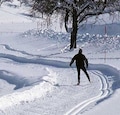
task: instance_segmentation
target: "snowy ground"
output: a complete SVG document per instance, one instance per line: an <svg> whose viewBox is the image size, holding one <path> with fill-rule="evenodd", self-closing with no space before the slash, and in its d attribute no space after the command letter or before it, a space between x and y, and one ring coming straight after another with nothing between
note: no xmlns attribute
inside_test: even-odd
<svg viewBox="0 0 120 115"><path fill-rule="evenodd" d="M38 31L39 27L37 21L34 20L23 15L24 10L20 10L20 13L18 8L13 12L15 8L4 5L0 8L0 72L0 115L82 115L119 115L120 103L119 99L120 91L120 54L120 44L119 27L116 25L113 34L105 35L98 35L98 34L103 26L96 26L90 30L85 30L85 32L89 32L91 34L80 33L78 36L78 48L73 51L69 51L69 34L56 32L52 31L53 30ZM79 47L83 48L83 52L89 60L89 65L88 72L91 79L91 83L89 83L84 73L81 71L81 82L80 86L76 86L77 80L77 75L75 65L69 68L69 63L71 59L78 51ZM92 32L97 29L94 28L99 28L94 34ZM6 17L10 19L6 21Z"/></svg>

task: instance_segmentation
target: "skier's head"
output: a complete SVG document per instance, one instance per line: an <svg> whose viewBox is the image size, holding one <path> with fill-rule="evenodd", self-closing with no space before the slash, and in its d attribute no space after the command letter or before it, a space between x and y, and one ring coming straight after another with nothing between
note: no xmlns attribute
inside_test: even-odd
<svg viewBox="0 0 120 115"><path fill-rule="evenodd" d="M79 49L79 54L82 54L82 49Z"/></svg>

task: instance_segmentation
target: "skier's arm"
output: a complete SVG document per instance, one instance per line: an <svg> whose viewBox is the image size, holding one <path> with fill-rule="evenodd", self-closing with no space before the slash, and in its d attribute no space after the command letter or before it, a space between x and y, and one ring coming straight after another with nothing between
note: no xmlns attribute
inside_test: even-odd
<svg viewBox="0 0 120 115"><path fill-rule="evenodd" d="M71 66L76 58L76 54L72 59L70 63L70 67Z"/></svg>
<svg viewBox="0 0 120 115"><path fill-rule="evenodd" d="M70 67L73 63L74 61L74 59L73 57L70 63Z"/></svg>

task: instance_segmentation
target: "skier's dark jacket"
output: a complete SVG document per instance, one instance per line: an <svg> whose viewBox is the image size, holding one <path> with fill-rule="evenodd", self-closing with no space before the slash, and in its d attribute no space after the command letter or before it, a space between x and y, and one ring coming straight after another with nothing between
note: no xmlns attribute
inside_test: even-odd
<svg viewBox="0 0 120 115"><path fill-rule="evenodd" d="M79 53L75 55L72 59L70 63L70 67L74 61L75 59L76 63L76 66L80 68L84 68L85 66L88 67L88 61L86 57L82 54L82 51L79 51Z"/></svg>

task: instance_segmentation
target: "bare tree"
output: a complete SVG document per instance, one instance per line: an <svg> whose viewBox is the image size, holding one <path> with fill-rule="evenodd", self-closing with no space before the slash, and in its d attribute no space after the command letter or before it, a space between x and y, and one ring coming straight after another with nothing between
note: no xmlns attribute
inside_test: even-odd
<svg viewBox="0 0 120 115"><path fill-rule="evenodd" d="M75 48L76 48L77 33L78 31L79 24L90 17L95 16L97 16L101 14L114 12L116 11L120 11L120 0L34 0L33 10L50 15L51 14L53 14L55 12L61 13L62 14L64 18L65 26L67 32L69 31L68 24L69 26L69 22L71 22L72 27L71 30L71 36L70 45L70 49ZM69 21L70 19L71 21Z"/></svg>

